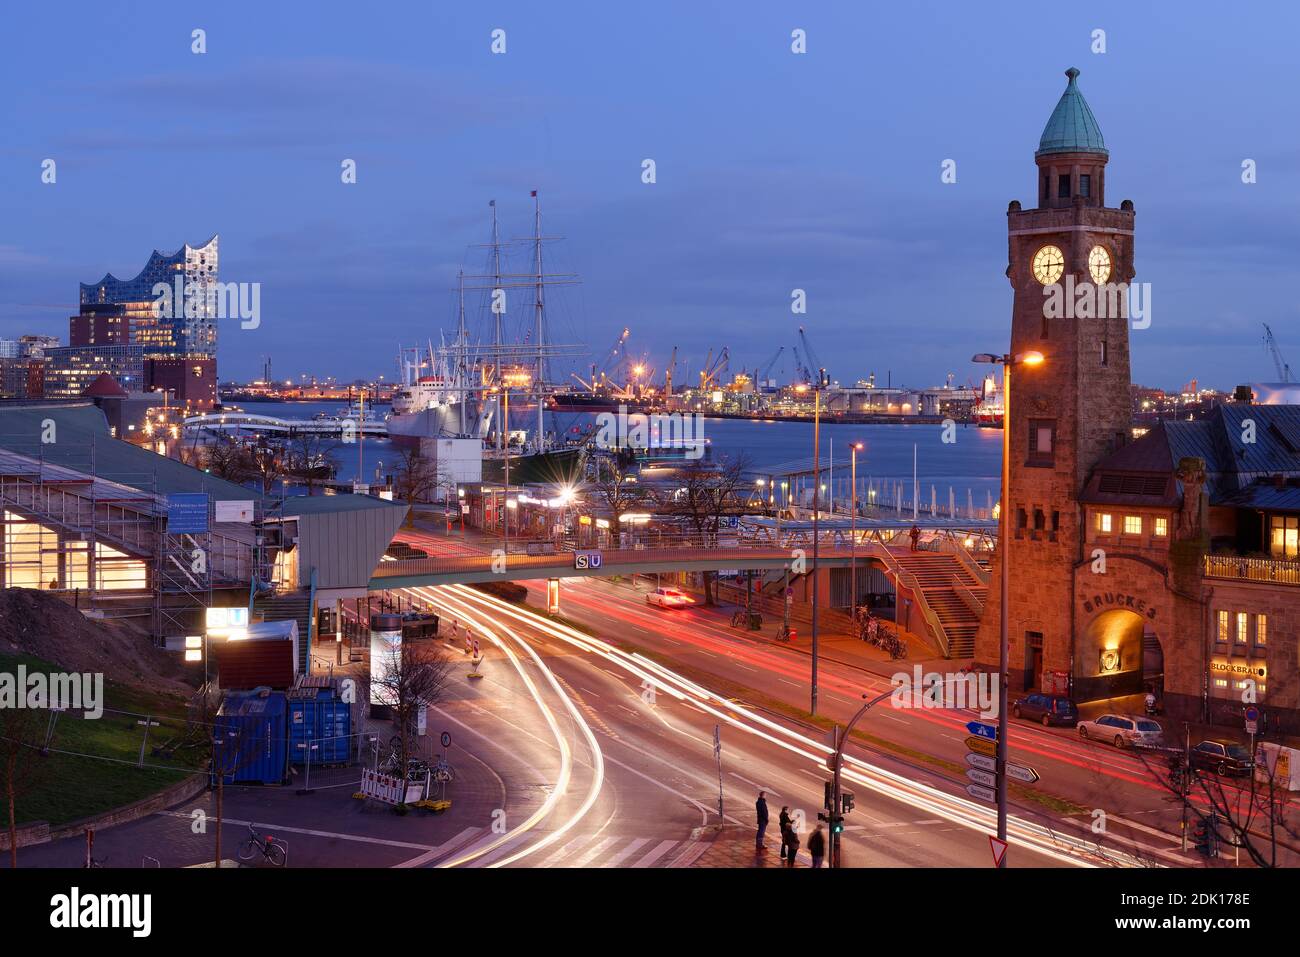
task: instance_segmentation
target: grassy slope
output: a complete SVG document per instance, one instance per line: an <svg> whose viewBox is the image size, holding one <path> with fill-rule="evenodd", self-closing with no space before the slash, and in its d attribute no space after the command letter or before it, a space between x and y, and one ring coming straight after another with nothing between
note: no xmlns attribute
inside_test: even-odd
<svg viewBox="0 0 1300 957"><path fill-rule="evenodd" d="M54 825L103 812L139 800L179 781L203 762L197 748L179 750L174 757L150 754L153 746L180 736L185 724L185 704L177 699L106 681L104 689L104 715L95 721L64 714L58 718L49 756L33 758L28 765L33 784L17 799L18 824L42 819ZM58 671L57 667L34 657L0 654L0 672L14 673L19 664L25 664L29 673ZM147 713L162 725L150 728L144 768L136 767L144 729L137 722ZM94 757L84 757L59 752L76 752Z"/></svg>

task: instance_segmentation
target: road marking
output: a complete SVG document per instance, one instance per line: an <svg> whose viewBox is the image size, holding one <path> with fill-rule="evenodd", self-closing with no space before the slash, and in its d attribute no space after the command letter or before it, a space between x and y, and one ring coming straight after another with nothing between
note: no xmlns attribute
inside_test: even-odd
<svg viewBox="0 0 1300 957"><path fill-rule="evenodd" d="M711 652L706 651L702 649L696 649L699 654L705 655L711 657L718 658L719 656Z"/></svg>
<svg viewBox="0 0 1300 957"><path fill-rule="evenodd" d="M597 698L602 697L595 692L580 686L580 690L585 694L590 695Z"/></svg>
<svg viewBox="0 0 1300 957"><path fill-rule="evenodd" d="M759 673L759 669L754 668L743 664L739 662L734 662L735 666L754 673Z"/></svg>
<svg viewBox="0 0 1300 957"><path fill-rule="evenodd" d="M910 724L910 722L906 720L890 714L888 712L884 712L881 716L887 719L906 724Z"/></svg>
<svg viewBox="0 0 1300 957"><path fill-rule="evenodd" d="M669 851L672 847L676 846L679 842L675 840L665 840L631 866L635 868L642 868L649 867L656 861Z"/></svg>
<svg viewBox="0 0 1300 957"><path fill-rule="evenodd" d="M604 839L591 848L567 866L578 868L582 868L587 866L601 853L610 845L619 839L616 835Z"/></svg>
<svg viewBox="0 0 1300 957"><path fill-rule="evenodd" d="M668 866L672 868L689 867L708 850L712 842L706 841L693 841L688 843L685 850Z"/></svg>
<svg viewBox="0 0 1300 957"><path fill-rule="evenodd" d="M616 855L601 866L603 867L610 868L619 866L625 859L629 857L639 849L649 843L650 839L646 838L638 838L633 840Z"/></svg>
<svg viewBox="0 0 1300 957"><path fill-rule="evenodd" d="M412 868L421 866L456 850L485 829L481 827L468 827L442 845L438 846L416 857L395 866L399 868Z"/></svg>
<svg viewBox="0 0 1300 957"><path fill-rule="evenodd" d="M785 683L795 687L801 688L804 686L798 682L792 681L788 679L779 677L778 680Z"/></svg>
<svg viewBox="0 0 1300 957"><path fill-rule="evenodd" d="M586 836L580 835L567 842L557 850L540 861L536 866L540 868L547 868L553 866L571 853L580 844L587 840Z"/></svg>
<svg viewBox="0 0 1300 957"><path fill-rule="evenodd" d="M765 787L741 775L734 771L728 771L730 775L755 788L768 794L770 794L774 797L779 797L779 794L770 788Z"/></svg>
<svg viewBox="0 0 1300 957"><path fill-rule="evenodd" d="M423 844L391 840L366 836L264 823L258 826L260 830L291 833L386 846L426 851L438 851L439 847ZM159 811L158 815L180 818L188 821L192 818L190 813L177 811ZM221 821L223 826L248 826L254 822L223 817ZM467 831L476 831L482 828L468 828Z"/></svg>

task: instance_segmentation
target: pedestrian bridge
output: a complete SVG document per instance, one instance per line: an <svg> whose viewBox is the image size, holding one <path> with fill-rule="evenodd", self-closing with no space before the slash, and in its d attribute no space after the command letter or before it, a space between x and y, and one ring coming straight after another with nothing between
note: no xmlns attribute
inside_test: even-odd
<svg viewBox="0 0 1300 957"><path fill-rule="evenodd" d="M388 432L386 422L382 420L343 417L306 420L296 420L245 412L207 413L183 420L183 428L188 431L239 433L275 433L288 435L309 434L329 435L360 434L387 438Z"/></svg>

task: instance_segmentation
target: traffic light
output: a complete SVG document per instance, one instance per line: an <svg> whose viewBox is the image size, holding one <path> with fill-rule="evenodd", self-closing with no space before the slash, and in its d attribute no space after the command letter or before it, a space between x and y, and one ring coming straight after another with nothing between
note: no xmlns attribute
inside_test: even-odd
<svg viewBox="0 0 1300 957"><path fill-rule="evenodd" d="M844 828L843 817L839 815L833 815L831 820L830 827L832 834L838 835L843 833Z"/></svg>
<svg viewBox="0 0 1300 957"><path fill-rule="evenodd" d="M852 792L845 791L841 791L841 813L846 814L852 811L855 805L854 796Z"/></svg>
<svg viewBox="0 0 1300 957"><path fill-rule="evenodd" d="M828 810L833 810L833 781L827 780L824 784L824 800L823 807Z"/></svg>
<svg viewBox="0 0 1300 957"><path fill-rule="evenodd" d="M1193 842L1198 852L1208 857L1217 857L1218 852L1217 813L1211 812L1210 816L1199 816L1193 826L1192 834Z"/></svg>

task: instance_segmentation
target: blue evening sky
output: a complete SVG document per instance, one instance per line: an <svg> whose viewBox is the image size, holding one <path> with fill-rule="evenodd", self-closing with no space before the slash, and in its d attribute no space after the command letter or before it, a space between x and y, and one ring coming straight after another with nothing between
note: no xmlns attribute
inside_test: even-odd
<svg viewBox="0 0 1300 957"><path fill-rule="evenodd" d="M968 356L1006 345L1010 310L1004 214L1008 200L1035 201L1033 149L1073 64L1111 150L1106 196L1137 204L1137 279L1153 284L1153 326L1132 333L1134 381L1175 388L1191 377L1218 387L1276 378L1260 339L1265 321L1300 368L1300 296L1296 295L1300 161L1293 93L1300 5L779 2L286 2L231 0L209 5L136 1L4 5L0 13L0 336L66 332L81 281L136 275L152 251L222 236L221 279L262 283L262 327L246 332L230 322L221 330L220 377L253 378L269 353L277 376L392 374L397 345L423 343L454 322L455 271L482 266L489 200L496 198L507 238L531 231L529 190L540 189L547 233L566 237L547 252L557 269L580 273L583 285L556 292L553 338L585 340L598 364L622 327L661 370L672 346L679 346L678 382L697 372L709 349L730 346L733 369L761 364L785 344L784 369L800 322L834 378L928 385L979 375ZM790 291L807 290L808 315L791 315ZM792 29L807 30L808 53L790 53ZM339 182L344 158L357 160L358 184ZM207 54L190 53L192 29L207 30ZM957 160L957 184L940 183L940 163ZM57 184L40 183L43 159L57 161ZM490 53L492 29L506 30L507 53ZM1241 162L1258 163L1258 184L1241 183ZM1089 52L1093 29L1106 30L1106 54ZM657 183L640 182L644 158L656 160Z"/></svg>

